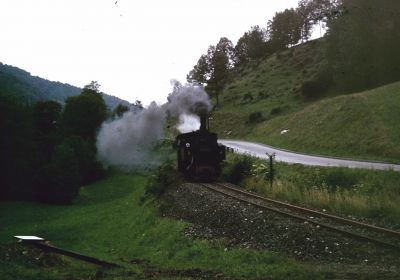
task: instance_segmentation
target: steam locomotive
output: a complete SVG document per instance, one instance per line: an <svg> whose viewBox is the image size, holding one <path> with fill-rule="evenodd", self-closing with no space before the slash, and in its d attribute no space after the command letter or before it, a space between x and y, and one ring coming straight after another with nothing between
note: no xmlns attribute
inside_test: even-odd
<svg viewBox="0 0 400 280"><path fill-rule="evenodd" d="M209 132L208 127L208 119L207 115L201 115L200 118L201 122L200 129L193 132L181 134L177 136L174 145L177 150L177 156L178 170L190 179L206 181L214 179L220 175L221 171L221 163L225 158L225 146L217 143L217 134Z"/></svg>

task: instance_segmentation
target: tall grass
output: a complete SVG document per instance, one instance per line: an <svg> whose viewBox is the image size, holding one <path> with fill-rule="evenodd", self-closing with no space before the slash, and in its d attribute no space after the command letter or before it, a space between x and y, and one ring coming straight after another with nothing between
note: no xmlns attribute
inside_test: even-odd
<svg viewBox="0 0 400 280"><path fill-rule="evenodd" d="M241 185L248 189L254 190L263 195L301 205L315 208L319 210L337 213L347 216L353 216L371 219L379 223L389 224L396 228L400 228L400 173L392 171L378 171L361 169L310 167L299 165L292 165L281 163L275 163L275 180L271 189L266 176L268 170L266 162L258 159L253 159L253 169L250 175L246 176ZM237 156L228 155L228 162L237 163ZM242 159L248 161L248 156Z"/></svg>
<svg viewBox="0 0 400 280"><path fill-rule="evenodd" d="M385 222L392 223L400 229L399 218L400 220L400 209L399 205L400 201L399 197L395 198L391 192L386 191L382 194L373 196L364 194L350 190L332 191L327 187L323 188L314 187L308 188L302 188L295 184L285 181L280 180L276 181L271 189L266 181L263 179L253 177L247 179L244 184L248 188L253 189L260 193L270 197L318 209L324 211L329 211L351 216L363 217L373 219L378 219Z"/></svg>

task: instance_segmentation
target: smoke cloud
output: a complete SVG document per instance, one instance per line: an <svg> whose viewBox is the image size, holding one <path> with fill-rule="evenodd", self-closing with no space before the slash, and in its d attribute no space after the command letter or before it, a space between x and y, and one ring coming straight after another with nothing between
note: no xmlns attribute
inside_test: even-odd
<svg viewBox="0 0 400 280"><path fill-rule="evenodd" d="M127 170L142 168L158 164L160 159L153 153L154 149L164 137L164 130L166 122L168 116L175 117L179 119L178 129L183 133L197 130L200 126L199 117L195 115L207 114L212 108L209 98L203 87L195 85L181 85L178 81L173 81L173 91L167 98L168 102L160 106L153 102L149 107L142 110L132 110L124 114L121 118L104 122L101 127L97 137L97 147L99 160L106 166L115 166Z"/></svg>
<svg viewBox="0 0 400 280"><path fill-rule="evenodd" d="M199 115L203 114L207 114L212 108L208 95L205 91L203 87L199 86L189 85L183 86L177 81L173 81L170 83L174 83L174 89L172 93L167 98L168 102L164 105L167 111L170 115L174 117L178 117L183 114Z"/></svg>

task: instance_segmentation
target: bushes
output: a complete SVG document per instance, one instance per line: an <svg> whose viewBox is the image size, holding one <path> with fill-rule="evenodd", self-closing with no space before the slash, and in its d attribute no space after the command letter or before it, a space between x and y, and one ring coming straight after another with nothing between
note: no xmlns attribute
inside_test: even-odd
<svg viewBox="0 0 400 280"><path fill-rule="evenodd" d="M251 93L247 93L243 96L242 101L244 104L246 103L250 103L249 102L253 101L253 97Z"/></svg>
<svg viewBox="0 0 400 280"><path fill-rule="evenodd" d="M1 172L0 177L0 200L5 199L32 199L32 190L31 186L33 174L37 166L32 166L32 149L34 145L32 138L32 127L30 124L32 121L32 108L21 103L16 98L9 96L4 96L0 94L0 168Z"/></svg>
<svg viewBox="0 0 400 280"><path fill-rule="evenodd" d="M264 120L263 116L261 112L253 112L249 114L248 118L247 123L254 124L254 123L258 123Z"/></svg>
<svg viewBox="0 0 400 280"><path fill-rule="evenodd" d="M73 153L78 162L79 168L79 172L82 184L88 184L93 182L101 178L104 174L104 170L101 164L97 161L96 156L96 151L89 141L85 141L80 136L72 135L65 139L65 143L72 148Z"/></svg>
<svg viewBox="0 0 400 280"><path fill-rule="evenodd" d="M180 176L177 172L174 162L170 160L161 165L156 171L149 182L146 187L146 195L150 195L159 196L164 193L165 190L170 186L180 183Z"/></svg>
<svg viewBox="0 0 400 280"><path fill-rule="evenodd" d="M272 115L277 115L281 113L282 113L283 109L280 107L274 107L271 111L270 113L272 117Z"/></svg>
<svg viewBox="0 0 400 280"><path fill-rule="evenodd" d="M306 99L313 99L318 97L322 95L329 87L332 83L332 79L331 74L328 70L323 70L312 80L306 81L302 84L301 88L301 92L302 96Z"/></svg>
<svg viewBox="0 0 400 280"><path fill-rule="evenodd" d="M97 161L95 152L88 142L77 136L69 136L60 144L56 146L49 161L41 167L37 177L35 190L36 198L43 202L62 204L66 204L71 203L73 199L77 196L81 185L90 183L100 178L104 175L104 170L101 164Z"/></svg>
<svg viewBox="0 0 400 280"><path fill-rule="evenodd" d="M251 173L252 166L254 158L253 160L250 156L234 156L232 160L228 162L226 166L223 168L222 179L233 184L238 184L248 176L251 174Z"/></svg>
<svg viewBox="0 0 400 280"><path fill-rule="evenodd" d="M79 162L75 156L73 147L69 143L65 143L58 145L55 149L51 162L42 168L36 191L37 198L41 201L50 203L63 204L69 204L78 195L80 186Z"/></svg>
<svg viewBox="0 0 400 280"><path fill-rule="evenodd" d="M94 132L102 119L97 119L96 123L81 122L81 119L86 119L78 113L86 112L89 116L93 115L93 110L86 111L85 103L75 111L70 106L69 114L74 117L76 127L82 125L85 131L90 130L91 134L86 133L79 137L79 129L69 126L61 105L52 101L39 102L31 107L22 104L17 100L7 97L0 96L0 129L4 132L0 137L0 167L4 173L0 177L0 199L38 199L42 201L54 203L70 203L78 195L80 185L92 182L103 176L104 171L101 165L96 159L96 150L94 140ZM74 99L88 99L97 104L103 104L101 96L90 96L84 93L84 98L79 96ZM60 124L59 120L64 118L64 123ZM103 117L104 110L100 110Z"/></svg>
<svg viewBox="0 0 400 280"><path fill-rule="evenodd" d="M310 80L304 82L301 87L301 92L302 96L306 99L312 99L316 97L320 94L323 89L323 86L316 80Z"/></svg>
<svg viewBox="0 0 400 280"><path fill-rule="evenodd" d="M269 95L268 92L263 92L265 91L261 90L259 91L257 97L258 95L258 99L261 99L268 98Z"/></svg>
<svg viewBox="0 0 400 280"><path fill-rule="evenodd" d="M327 172L325 180L326 180L326 184L332 189L336 189L337 187L341 187L346 189L350 189L355 186L358 182L357 175L358 174L354 172L352 173L344 169L339 169L336 168L329 171L331 172Z"/></svg>

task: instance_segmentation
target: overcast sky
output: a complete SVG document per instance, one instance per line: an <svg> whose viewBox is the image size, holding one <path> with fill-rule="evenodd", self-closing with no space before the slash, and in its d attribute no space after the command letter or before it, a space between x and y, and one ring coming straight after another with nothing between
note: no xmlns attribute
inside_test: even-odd
<svg viewBox="0 0 400 280"><path fill-rule="evenodd" d="M0 0L0 62L24 69L36 76L81 87L93 80L97 81L102 85L100 90L132 102L138 99L149 105L150 101L165 102L167 94L171 91L170 80L176 79L186 83L186 75L193 67L200 56L206 52L209 45L217 43L220 37L227 37L235 44L241 35L255 24L265 28L268 20L278 11L297 6L298 0L143 0L139 1L129 0Z"/></svg>

